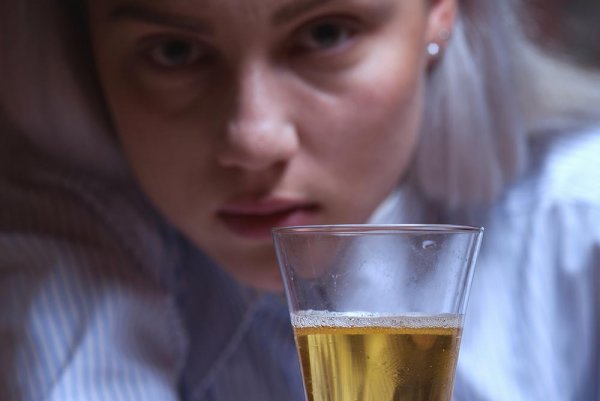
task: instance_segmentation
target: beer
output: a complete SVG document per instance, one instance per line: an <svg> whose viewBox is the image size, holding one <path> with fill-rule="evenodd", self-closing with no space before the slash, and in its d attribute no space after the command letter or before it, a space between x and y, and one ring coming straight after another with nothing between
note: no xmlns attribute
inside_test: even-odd
<svg viewBox="0 0 600 401"><path fill-rule="evenodd" d="M367 316L352 316L336 314L320 315L293 315L295 335L301 361L304 383L308 401L450 401L452 397L452 388L460 341L462 321L457 315L395 317Z"/></svg>

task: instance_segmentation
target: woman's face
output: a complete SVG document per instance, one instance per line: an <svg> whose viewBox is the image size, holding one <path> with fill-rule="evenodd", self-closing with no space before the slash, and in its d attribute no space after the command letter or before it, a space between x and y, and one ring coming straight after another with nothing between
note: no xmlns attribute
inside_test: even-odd
<svg viewBox="0 0 600 401"><path fill-rule="evenodd" d="M280 284L270 233L272 226L365 222L381 201L396 187L409 165L417 141L421 116L424 80L427 69L426 45L452 23L453 0L90 0L89 18L97 69L123 150L142 188L160 211L195 243L238 280L262 288L277 288Z"/></svg>

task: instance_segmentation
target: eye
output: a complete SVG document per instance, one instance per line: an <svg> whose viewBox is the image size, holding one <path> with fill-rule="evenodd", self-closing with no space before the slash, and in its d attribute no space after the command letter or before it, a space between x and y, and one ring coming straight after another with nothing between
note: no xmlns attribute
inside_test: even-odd
<svg viewBox="0 0 600 401"><path fill-rule="evenodd" d="M327 51L334 50L345 47L351 43L357 33L357 29L351 21L340 19L338 20L324 20L315 22L301 29L298 33L296 39L293 44L293 50L303 52Z"/></svg>
<svg viewBox="0 0 600 401"><path fill-rule="evenodd" d="M198 42L193 40L174 38L159 38L152 40L144 46L144 53L147 59L154 65L162 68L173 69L190 66L206 60L211 55L207 47Z"/></svg>

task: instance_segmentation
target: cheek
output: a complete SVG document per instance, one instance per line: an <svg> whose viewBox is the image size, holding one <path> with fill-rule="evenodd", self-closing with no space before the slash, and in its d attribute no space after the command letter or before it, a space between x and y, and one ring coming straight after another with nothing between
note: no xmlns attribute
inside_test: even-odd
<svg viewBox="0 0 600 401"><path fill-rule="evenodd" d="M315 145L328 152L336 152L337 147L342 146L353 153L354 158L369 160L379 163L382 155L397 154L396 161L404 153L412 151L412 146L418 131L422 110L422 101L425 75L425 61L419 46L411 42L397 44L389 39L377 48L355 69L338 84L338 90L326 97L311 110L311 116L322 116L320 124L327 127L327 134L315 139ZM312 132L319 132L319 127L313 127ZM304 120L312 118L306 115Z"/></svg>
<svg viewBox="0 0 600 401"><path fill-rule="evenodd" d="M101 78L111 115L124 152L132 168L142 183L149 181L148 189L153 191L153 182L170 182L175 183L189 176L202 177L212 159L215 139L221 119L219 106L211 99L217 98L210 93L201 96L197 95L204 92L192 81L171 82L168 86L160 86L156 84L158 80L145 77L143 73L136 76L128 65L114 61L100 66Z"/></svg>
<svg viewBox="0 0 600 401"><path fill-rule="evenodd" d="M423 104L424 73L418 67L408 68L401 66L393 70L374 70L354 78L346 91L319 103L311 110L312 118L306 116L304 121L311 121L306 145L319 167L316 172L311 170L312 176L318 176L320 188L325 188L331 203L336 205L335 222L364 222L385 197L398 185L409 168L418 138Z"/></svg>
<svg viewBox="0 0 600 401"><path fill-rule="evenodd" d="M214 159L214 135L209 134L217 131L211 127L214 123L214 118L208 118L203 114L207 107L194 107L194 112L180 109L174 114L152 102L137 101L138 97L137 92L122 91L118 87L108 98L118 136L122 149L135 177L146 194L161 211L175 224L194 213L198 205L205 205L211 202L211 193L205 189L214 186L217 175Z"/></svg>
<svg viewBox="0 0 600 401"><path fill-rule="evenodd" d="M377 61L366 65L361 75L372 79L357 80L359 89L353 97L356 109L360 109L359 120L363 119L360 128L364 131L356 133L358 142L362 136L368 144L370 138L374 143L386 144L391 150L414 137L421 116L424 76L424 69L418 52L405 51L402 58L388 53Z"/></svg>
<svg viewBox="0 0 600 401"><path fill-rule="evenodd" d="M422 91L421 76L417 75L409 81L403 81L393 76L373 82L373 87L367 88L362 94L359 104L360 113L355 124L356 128L352 141L366 145L376 146L383 151L393 152L402 151L405 145L412 142L416 134L422 111Z"/></svg>
<svg viewBox="0 0 600 401"><path fill-rule="evenodd" d="M208 85L199 74L192 74L176 79L157 79L147 72L138 70L129 58L99 44L97 48L98 71L112 118L123 152L138 183L157 208L172 222L180 226L188 220L204 216L203 211L212 207L219 192L227 183L216 164L215 151L220 145L219 141L224 119L222 103L228 100L222 94L212 93L223 89L223 85Z"/></svg>
<svg viewBox="0 0 600 401"><path fill-rule="evenodd" d="M413 152L418 134L422 111L422 96L423 78L420 73L408 74L410 79L389 72L366 82L354 82L352 91L341 95L328 105L322 105L320 112L313 115L323 115L325 120L320 122L321 128L315 127L310 131L319 132L325 128L327 134L315 139L313 143L318 152L322 152L323 160L337 161L339 168L359 175L372 174L376 171L397 176L401 175Z"/></svg>

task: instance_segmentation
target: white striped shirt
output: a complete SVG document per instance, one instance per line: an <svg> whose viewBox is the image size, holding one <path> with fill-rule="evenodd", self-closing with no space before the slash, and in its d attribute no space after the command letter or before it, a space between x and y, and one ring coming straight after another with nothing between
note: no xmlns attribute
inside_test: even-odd
<svg viewBox="0 0 600 401"><path fill-rule="evenodd" d="M0 175L0 400L13 401L173 401L303 401L302 384L286 306L278 296L255 293L236 284L158 216L130 182L113 181L62 168L52 162L20 155ZM442 222L486 225L486 234L473 286L456 381L455 399L461 401L581 401L600 400L600 312L600 132L538 137L533 147L532 165L528 173L491 209L446 214ZM406 223L420 215L410 207L405 192L387 201L373 221Z"/></svg>

